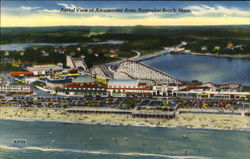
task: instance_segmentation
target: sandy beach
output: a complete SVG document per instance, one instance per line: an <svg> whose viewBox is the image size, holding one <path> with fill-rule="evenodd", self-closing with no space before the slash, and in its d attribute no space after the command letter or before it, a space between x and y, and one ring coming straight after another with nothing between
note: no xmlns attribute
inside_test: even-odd
<svg viewBox="0 0 250 159"><path fill-rule="evenodd" d="M90 124L97 124L116 125L137 126L160 127L174 127L197 128L211 129L238 130L245 130L250 131L250 117L243 117L239 115L232 115L198 114L181 114L173 119L167 120L169 119L147 118L134 118L129 115L102 114L83 114L69 113L62 109L43 109L29 108L23 109L25 108L11 107L0 107L0 119L23 120L38 120L49 121L68 122Z"/></svg>

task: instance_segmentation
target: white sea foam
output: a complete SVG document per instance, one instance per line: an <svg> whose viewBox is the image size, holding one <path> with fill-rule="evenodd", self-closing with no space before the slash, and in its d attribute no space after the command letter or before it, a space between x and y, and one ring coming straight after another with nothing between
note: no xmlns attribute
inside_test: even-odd
<svg viewBox="0 0 250 159"><path fill-rule="evenodd" d="M19 150L17 151L24 150L35 150L47 152L64 152L81 153L92 154L109 155L115 155L132 156L146 156L167 158L176 159L211 159L207 157L197 156L175 156L160 154L147 153L133 152L112 152L104 150L94 151L85 150L75 149L71 149L55 148L37 147L27 146L29 147L15 147L3 145L0 145L0 149L15 150Z"/></svg>
<svg viewBox="0 0 250 159"><path fill-rule="evenodd" d="M4 145L0 145L0 149L14 150L20 150L20 148L18 147L12 147Z"/></svg>

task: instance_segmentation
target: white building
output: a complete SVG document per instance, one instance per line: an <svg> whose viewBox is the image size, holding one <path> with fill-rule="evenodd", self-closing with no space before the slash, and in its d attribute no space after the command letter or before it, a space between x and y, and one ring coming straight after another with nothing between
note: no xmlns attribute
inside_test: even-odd
<svg viewBox="0 0 250 159"><path fill-rule="evenodd" d="M140 83L139 80L129 79L110 79L108 83L108 91L111 96L124 96L137 95L135 96L142 95L152 95L153 93L151 89L152 87L144 83Z"/></svg>
<svg viewBox="0 0 250 159"><path fill-rule="evenodd" d="M34 65L30 67L27 67L27 68L29 71L34 73L35 75L44 74L55 72L61 72L63 69L64 68L60 65L48 64L44 64L42 65Z"/></svg>
<svg viewBox="0 0 250 159"><path fill-rule="evenodd" d="M21 94L32 94L33 92L33 90L31 86L30 85L22 84L0 84L0 92L3 93Z"/></svg>

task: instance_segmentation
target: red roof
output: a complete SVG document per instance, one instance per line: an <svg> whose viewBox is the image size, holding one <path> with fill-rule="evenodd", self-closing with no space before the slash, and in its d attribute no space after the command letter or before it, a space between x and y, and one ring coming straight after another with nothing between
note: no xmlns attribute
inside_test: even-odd
<svg viewBox="0 0 250 159"><path fill-rule="evenodd" d="M32 63L28 61L24 61L23 64L30 64Z"/></svg>
<svg viewBox="0 0 250 159"><path fill-rule="evenodd" d="M11 72L10 75L13 76L27 75L33 75L33 72Z"/></svg>

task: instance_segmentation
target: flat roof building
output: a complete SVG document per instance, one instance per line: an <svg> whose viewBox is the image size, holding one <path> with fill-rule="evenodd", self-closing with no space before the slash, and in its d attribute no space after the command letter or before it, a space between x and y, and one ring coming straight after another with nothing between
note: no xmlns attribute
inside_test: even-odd
<svg viewBox="0 0 250 159"><path fill-rule="evenodd" d="M91 76L87 75L82 75L78 77L71 81L74 83L93 83L95 81Z"/></svg>
<svg viewBox="0 0 250 159"><path fill-rule="evenodd" d="M139 80L127 79L110 79L108 83L108 87L111 88L136 88L138 86L139 82Z"/></svg>
<svg viewBox="0 0 250 159"><path fill-rule="evenodd" d="M61 65L49 64L44 64L40 65L34 65L26 68L29 70L29 71L34 73L35 75L44 74L56 72L60 72L64 69L63 68Z"/></svg>

